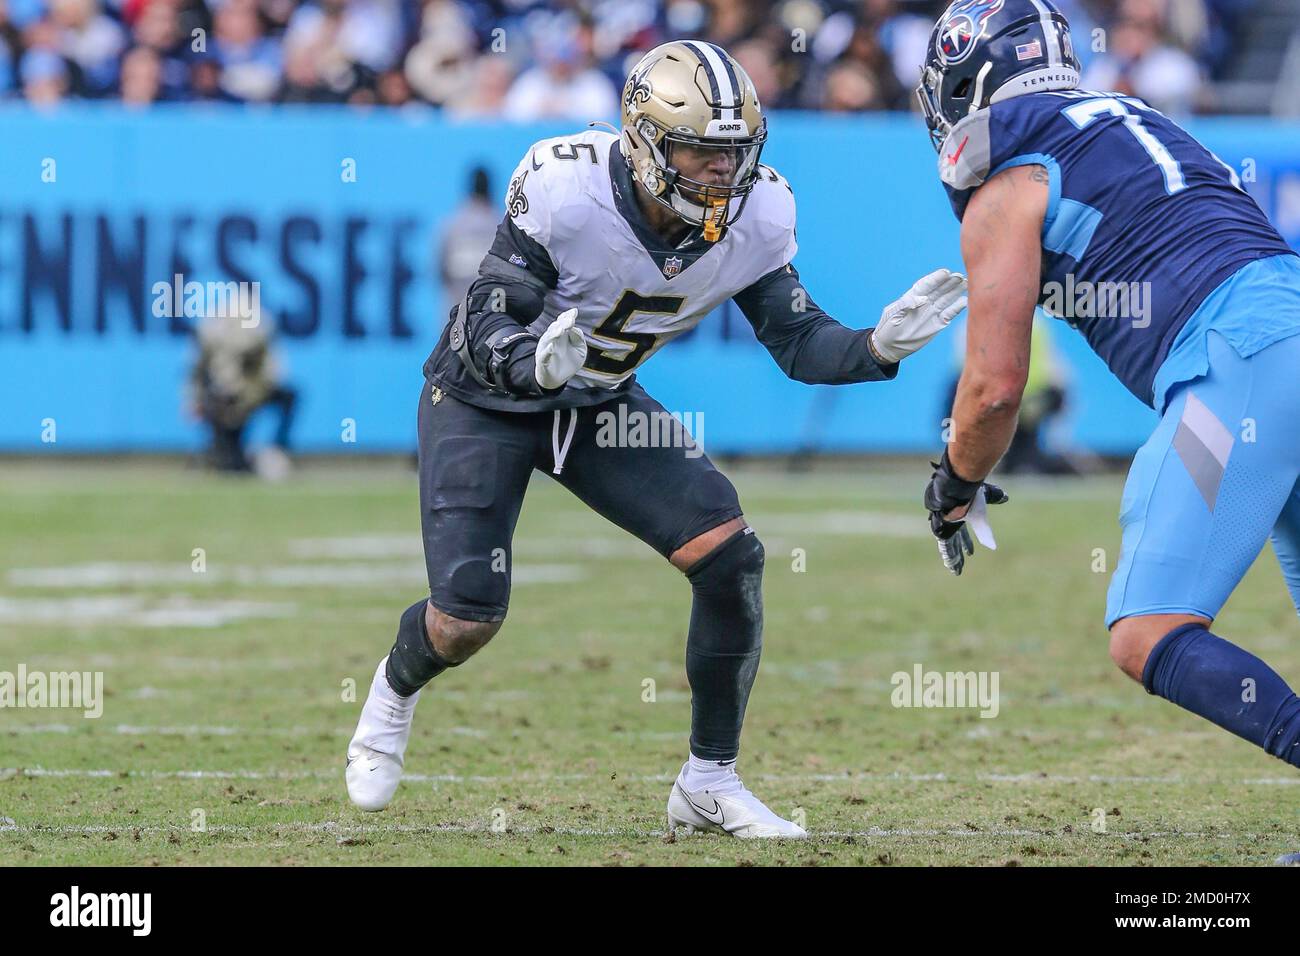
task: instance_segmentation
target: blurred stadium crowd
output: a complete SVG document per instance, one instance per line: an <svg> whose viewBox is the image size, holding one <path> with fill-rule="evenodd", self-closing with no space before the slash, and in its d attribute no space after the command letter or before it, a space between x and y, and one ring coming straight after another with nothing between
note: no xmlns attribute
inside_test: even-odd
<svg viewBox="0 0 1300 956"><path fill-rule="evenodd" d="M543 3L529 0L69 0L0 0L0 95L47 105L67 98L118 99L136 105L164 101L335 103L442 109L455 116L519 119L613 117L625 73L639 53L666 39L683 36L705 37L730 49L751 74L766 107L838 111L907 109L929 30L946 3L941 0L583 0ZM1072 21L1077 51L1085 64L1084 86L1135 93L1171 113L1214 108L1207 81L1218 75L1232 51L1237 23L1256 0L1056 0Z"/></svg>

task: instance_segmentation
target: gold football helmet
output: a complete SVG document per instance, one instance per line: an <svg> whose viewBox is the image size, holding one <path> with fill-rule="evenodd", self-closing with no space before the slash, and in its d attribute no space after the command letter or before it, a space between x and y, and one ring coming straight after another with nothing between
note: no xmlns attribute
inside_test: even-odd
<svg viewBox="0 0 1300 956"><path fill-rule="evenodd" d="M664 43L645 54L629 74L623 91L620 148L636 179L653 198L685 220L704 229L705 239L716 242L723 228L737 220L758 176L758 164L767 131L754 85L742 67L720 47L704 41L683 40ZM685 149L730 150L734 171L728 184L708 183L681 175L674 162L674 152Z"/></svg>

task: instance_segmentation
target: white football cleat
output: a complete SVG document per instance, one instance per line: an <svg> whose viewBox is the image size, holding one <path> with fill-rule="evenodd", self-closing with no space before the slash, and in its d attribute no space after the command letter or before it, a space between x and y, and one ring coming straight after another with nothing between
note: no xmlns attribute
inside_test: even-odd
<svg viewBox="0 0 1300 956"><path fill-rule="evenodd" d="M721 784L697 791L689 791L682 785L688 763L674 782L667 808L669 833L674 834L683 829L688 834L699 832L719 832L745 839L768 838L805 839L809 835L803 828L778 816L768 808L743 785L733 768Z"/></svg>
<svg viewBox="0 0 1300 956"><path fill-rule="evenodd" d="M408 698L400 698L390 687L386 678L387 655L379 663L355 733L348 747L345 777L350 800L362 810L372 812L383 810L391 801L401 779L405 751L411 730L415 708L420 691Z"/></svg>
<svg viewBox="0 0 1300 956"><path fill-rule="evenodd" d="M265 481L276 482L285 480L290 474L292 470L292 462L288 455L281 447L272 446L259 450L253 457L253 467L256 474Z"/></svg>

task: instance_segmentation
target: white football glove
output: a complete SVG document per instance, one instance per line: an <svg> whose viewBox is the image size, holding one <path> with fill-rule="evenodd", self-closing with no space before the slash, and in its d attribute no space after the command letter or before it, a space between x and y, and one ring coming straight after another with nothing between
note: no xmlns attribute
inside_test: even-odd
<svg viewBox="0 0 1300 956"><path fill-rule="evenodd" d="M965 276L940 268L918 280L904 296L884 307L879 324L872 332L870 341L873 352L886 364L895 363L920 349L952 321L967 305Z"/></svg>
<svg viewBox="0 0 1300 956"><path fill-rule="evenodd" d="M585 364L588 348L582 330L575 326L577 309L569 309L558 316L540 337L535 354L535 378L543 389L554 389L562 386Z"/></svg>

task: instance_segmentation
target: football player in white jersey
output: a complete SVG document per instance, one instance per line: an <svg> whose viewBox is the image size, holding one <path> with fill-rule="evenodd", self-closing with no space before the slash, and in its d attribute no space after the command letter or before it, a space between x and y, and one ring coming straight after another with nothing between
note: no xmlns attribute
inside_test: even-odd
<svg viewBox="0 0 1300 956"><path fill-rule="evenodd" d="M801 382L840 384L893 379L900 361L936 335L965 306L965 278L939 269L885 308L875 329L851 330L824 314L802 288L795 268L795 203L787 181L758 161L767 133L753 84L738 63L716 45L688 40L667 43L645 54L626 81L619 134L595 130L536 143L517 167L494 244L427 363L419 408L419 467L423 529L430 594L403 612L393 648L380 663L348 752L346 779L351 800L364 810L381 810L395 795L419 691L436 675L467 660L497 633L508 610L510 544L530 473L543 468L595 510L653 547L686 575L694 593L685 655L692 700L690 752L667 801L669 829L717 831L743 837L806 837L803 828L776 815L745 788L735 770L741 727L761 648L763 547L742 515L735 489L699 449L687 454L672 441L627 447L597 439L601 412L665 422L668 414L634 380L637 366L728 298L735 300L785 374Z"/></svg>

